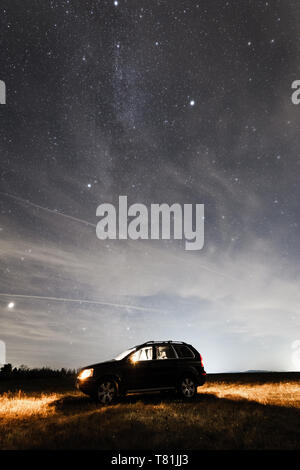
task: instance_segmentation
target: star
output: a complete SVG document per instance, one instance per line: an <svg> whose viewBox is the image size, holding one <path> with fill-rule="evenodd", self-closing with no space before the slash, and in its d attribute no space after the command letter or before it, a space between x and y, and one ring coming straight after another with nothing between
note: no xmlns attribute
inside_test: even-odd
<svg viewBox="0 0 300 470"><path fill-rule="evenodd" d="M195 106L195 100L190 100L190 106L193 106L191 107Z"/></svg>

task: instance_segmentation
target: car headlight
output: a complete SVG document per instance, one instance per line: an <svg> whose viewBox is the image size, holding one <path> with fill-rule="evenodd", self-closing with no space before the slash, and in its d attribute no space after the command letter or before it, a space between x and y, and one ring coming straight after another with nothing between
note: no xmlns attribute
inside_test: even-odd
<svg viewBox="0 0 300 470"><path fill-rule="evenodd" d="M85 379L93 376L94 369L92 368L90 369L86 369L82 370L78 376L78 379L83 380Z"/></svg>

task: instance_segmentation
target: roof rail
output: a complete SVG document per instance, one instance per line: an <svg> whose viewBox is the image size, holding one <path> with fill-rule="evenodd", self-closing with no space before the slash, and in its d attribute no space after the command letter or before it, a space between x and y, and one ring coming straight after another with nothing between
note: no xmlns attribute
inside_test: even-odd
<svg viewBox="0 0 300 470"><path fill-rule="evenodd" d="M168 340L156 341L151 340L141 344L140 346L146 345L149 344L155 344L170 343L175 344L173 343L178 344L186 344L185 342L179 341Z"/></svg>

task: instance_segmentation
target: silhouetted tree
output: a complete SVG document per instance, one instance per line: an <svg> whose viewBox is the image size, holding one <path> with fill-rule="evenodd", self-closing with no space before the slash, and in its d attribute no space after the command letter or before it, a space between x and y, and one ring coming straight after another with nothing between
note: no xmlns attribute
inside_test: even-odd
<svg viewBox="0 0 300 470"><path fill-rule="evenodd" d="M71 377L76 375L76 371L73 369L64 369L66 368L58 369L52 369L48 367L38 368L32 368L32 369L25 365L21 365L19 368L15 367L13 369L11 364L5 364L0 370L0 379L17 378L26 378L31 379L56 377L57 378L70 376Z"/></svg>
<svg viewBox="0 0 300 470"><path fill-rule="evenodd" d="M0 376L4 378L9 378L12 374L12 365L9 363L3 366L0 371Z"/></svg>

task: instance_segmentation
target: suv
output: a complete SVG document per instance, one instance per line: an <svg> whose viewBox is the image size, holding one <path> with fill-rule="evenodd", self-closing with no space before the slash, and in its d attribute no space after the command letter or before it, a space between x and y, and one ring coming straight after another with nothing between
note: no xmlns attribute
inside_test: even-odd
<svg viewBox="0 0 300 470"><path fill-rule="evenodd" d="M114 359L109 361L91 365L81 369L76 381L76 388L96 399L103 404L108 404L114 401L118 397L130 393L139 393L155 391L177 391L183 399L191 399L197 394L197 387L205 384L205 372L201 356L197 350L189 344L183 342L169 341L148 341L123 352Z"/></svg>

